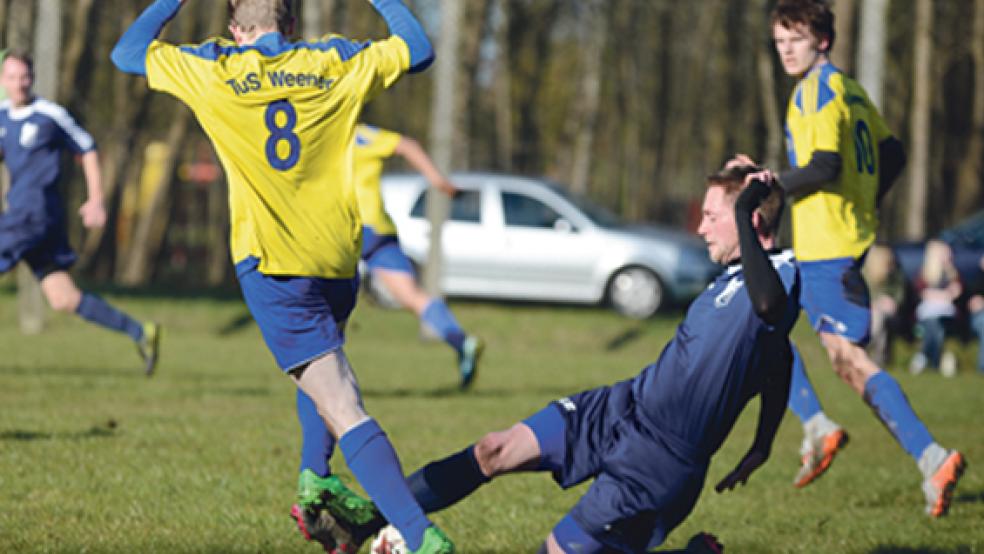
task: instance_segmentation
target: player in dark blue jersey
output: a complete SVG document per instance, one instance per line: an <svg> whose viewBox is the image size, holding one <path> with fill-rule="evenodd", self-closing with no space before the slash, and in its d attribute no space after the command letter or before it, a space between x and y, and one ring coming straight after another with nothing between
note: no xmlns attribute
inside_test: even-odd
<svg viewBox="0 0 984 554"><path fill-rule="evenodd" d="M753 168L735 168L709 177L699 234L705 239L711 258L728 267L693 303L675 335L656 362L631 379L561 399L507 430L491 433L459 453L427 465L407 478L418 502L428 511L440 510L457 502L494 477L515 471L549 471L564 489L594 478L592 486L549 536L540 552L642 552L659 544L691 511L703 486L710 461L750 399L761 393L762 409L754 444L735 470L718 483L719 492L744 482L767 459L788 399L791 359L788 335L798 313L799 276L791 254L770 253L782 205L781 191L770 185L771 173L753 173ZM369 527L347 531L363 539L376 529Z"/></svg>
<svg viewBox="0 0 984 554"><path fill-rule="evenodd" d="M145 373L151 375L158 359L159 325L152 323L142 323L113 307L97 296L80 291L67 271L77 259L67 240L63 201L57 187L63 150L68 149L81 156L88 189L88 199L78 211L87 228L100 227L105 223L106 215L103 203L99 163L94 140L61 106L33 95L33 62L26 53L12 52L4 58L0 80L8 98L0 103L0 155L11 174L12 182L7 198L7 209L0 217L0 274L9 271L23 260L29 265L51 307L56 310L76 314L91 322L128 335L134 340L145 363Z"/></svg>

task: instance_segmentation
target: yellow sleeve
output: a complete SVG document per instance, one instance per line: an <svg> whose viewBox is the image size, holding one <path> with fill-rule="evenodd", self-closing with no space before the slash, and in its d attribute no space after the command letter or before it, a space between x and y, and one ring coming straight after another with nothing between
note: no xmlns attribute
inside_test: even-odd
<svg viewBox="0 0 984 554"><path fill-rule="evenodd" d="M356 130L356 151L358 155L362 156L382 159L391 157L394 153L399 143L403 137L398 133L364 124L359 124Z"/></svg>
<svg viewBox="0 0 984 554"><path fill-rule="evenodd" d="M366 96L366 101L370 100L382 91L392 86L404 74L409 70L410 60L409 48L403 39L395 35L383 40L373 42L358 54L362 70L369 78L369 84Z"/></svg>
<svg viewBox="0 0 984 554"><path fill-rule="evenodd" d="M194 108L193 102L196 96L200 96L208 89L207 82L211 74L207 67L208 64L215 63L205 58L209 56L217 57L222 47L216 42L206 43L199 47L193 47L198 54L186 52L183 48L160 41L154 40L148 48L146 62L148 84L151 89L171 94Z"/></svg>

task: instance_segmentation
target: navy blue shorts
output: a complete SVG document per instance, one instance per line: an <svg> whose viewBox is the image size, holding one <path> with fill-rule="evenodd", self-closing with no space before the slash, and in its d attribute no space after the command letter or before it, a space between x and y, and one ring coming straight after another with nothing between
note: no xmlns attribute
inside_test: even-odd
<svg viewBox="0 0 984 554"><path fill-rule="evenodd" d="M370 226L363 226L363 242L361 259L365 261L370 272L378 269L383 270L404 273L416 278L416 274L412 262L401 249L397 236L391 235L378 235Z"/></svg>
<svg viewBox="0 0 984 554"><path fill-rule="evenodd" d="M62 222L51 222L44 218L34 214L18 212L8 212L0 215L0 274L10 271L21 261L26 262L39 281L51 273L69 269L77 260L77 256L68 243L66 230Z"/></svg>
<svg viewBox="0 0 984 554"><path fill-rule="evenodd" d="M657 431L637 417L630 382L626 381L611 386L594 389L554 402L523 422L533 430L541 447L541 469L552 471L556 482L566 489L591 478L595 481L569 513L581 529L607 547L620 552L644 552L663 543L667 535L684 520L694 507L704 484L708 465L707 460L691 460L678 455Z"/></svg>
<svg viewBox="0 0 984 554"><path fill-rule="evenodd" d="M863 346L868 342L871 318L869 292L861 273L864 256L858 258L841 258L817 261L799 262L802 283L801 304L815 330L842 336L854 343Z"/></svg>
<svg viewBox="0 0 984 554"><path fill-rule="evenodd" d="M236 264L236 271L246 303L278 365L284 372L290 372L344 346L344 324L355 306L358 289L358 278L336 279L264 275L258 271L259 260L251 257Z"/></svg>

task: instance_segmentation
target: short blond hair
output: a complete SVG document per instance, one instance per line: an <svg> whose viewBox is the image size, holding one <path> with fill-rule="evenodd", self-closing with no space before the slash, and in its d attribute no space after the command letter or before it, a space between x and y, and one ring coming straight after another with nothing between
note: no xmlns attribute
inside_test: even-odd
<svg viewBox="0 0 984 554"><path fill-rule="evenodd" d="M228 0L229 17L232 24L246 32L252 31L258 28L269 28L276 27L280 32L284 33L288 31L293 20L292 11L292 0Z"/></svg>

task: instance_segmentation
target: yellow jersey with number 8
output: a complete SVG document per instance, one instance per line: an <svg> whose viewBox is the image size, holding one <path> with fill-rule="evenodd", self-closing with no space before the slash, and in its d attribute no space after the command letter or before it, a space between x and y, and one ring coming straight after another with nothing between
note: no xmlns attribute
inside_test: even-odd
<svg viewBox="0 0 984 554"><path fill-rule="evenodd" d="M813 70L800 81L793 92L788 108L786 124L786 143L790 163L794 168L807 165L816 151L838 152L842 161L842 170L836 180L823 184L819 190L794 200L792 204L793 250L799 261L811 261L861 256L874 240L879 222L875 203L879 177L878 144L892 135L883 120L859 84L828 63Z"/></svg>
<svg viewBox="0 0 984 554"><path fill-rule="evenodd" d="M291 43L278 33L268 33L252 45L243 46L218 38L196 46L177 46L154 40L148 49L146 63L149 87L174 95L189 106L211 140L228 179L231 222L231 250L234 263L252 256L260 259L259 271L265 274L347 279L355 275L361 248L361 223L352 174L352 147L355 127L364 104L379 92L395 83L409 68L410 52L402 38L395 36L376 42L359 43L331 35L317 41Z"/></svg>

